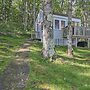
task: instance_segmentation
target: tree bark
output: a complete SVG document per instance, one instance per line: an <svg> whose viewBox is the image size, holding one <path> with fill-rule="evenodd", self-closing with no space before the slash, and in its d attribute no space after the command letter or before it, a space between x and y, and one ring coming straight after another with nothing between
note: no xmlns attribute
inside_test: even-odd
<svg viewBox="0 0 90 90"><path fill-rule="evenodd" d="M6 20L6 8L5 10L6 6L6 0L2 0L2 17L1 17L3 21Z"/></svg>
<svg viewBox="0 0 90 90"><path fill-rule="evenodd" d="M8 20L10 21L12 18L11 19L12 15L12 0L9 0L8 2L9 6L8 4L9 9L8 14Z"/></svg>
<svg viewBox="0 0 90 90"><path fill-rule="evenodd" d="M11 20L12 10L11 12L12 6L12 0L2 0L2 17L1 17L3 21L10 21Z"/></svg>
<svg viewBox="0 0 90 90"><path fill-rule="evenodd" d="M67 39L68 37L68 56L72 57L73 55L72 40L72 25L71 27L72 19L72 0L69 0L68 3L69 7L68 8L68 29L69 33Z"/></svg>
<svg viewBox="0 0 90 90"><path fill-rule="evenodd" d="M27 0L23 0L23 8L22 6L23 10L23 25L24 31L27 31L28 19L28 1Z"/></svg>
<svg viewBox="0 0 90 90"><path fill-rule="evenodd" d="M33 13L34 17L33 15L34 27L34 31L35 29L36 24L35 26L36 18L36 0L33 0Z"/></svg>
<svg viewBox="0 0 90 90"><path fill-rule="evenodd" d="M53 23L52 8L52 0L43 0L43 6L44 4L43 11L44 16L43 27L43 56L46 58L53 57L53 56L55 53L54 48L53 35L53 25L52 27Z"/></svg>

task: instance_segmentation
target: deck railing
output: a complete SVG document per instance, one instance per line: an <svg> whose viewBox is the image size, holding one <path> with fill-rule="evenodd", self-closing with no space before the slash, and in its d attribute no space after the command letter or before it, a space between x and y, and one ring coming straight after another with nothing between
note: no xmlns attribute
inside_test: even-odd
<svg viewBox="0 0 90 90"><path fill-rule="evenodd" d="M72 30L72 36L77 36L86 37L90 37L90 28L80 27L74 27ZM61 30L54 29L53 31L55 32L53 32L54 38L67 38L68 33L68 31L69 33L68 28L64 28ZM41 39L42 39L42 32L36 32L35 35L36 33L36 38Z"/></svg>
<svg viewBox="0 0 90 90"><path fill-rule="evenodd" d="M75 36L83 36L90 37L90 27L84 28L86 27L75 27L73 28L72 29L72 35ZM63 31L63 37L67 37L68 33L68 28L64 28L62 29Z"/></svg>

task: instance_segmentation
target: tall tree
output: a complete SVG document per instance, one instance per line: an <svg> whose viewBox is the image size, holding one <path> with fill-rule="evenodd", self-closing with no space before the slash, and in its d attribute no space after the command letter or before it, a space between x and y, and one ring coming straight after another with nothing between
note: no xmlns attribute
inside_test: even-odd
<svg viewBox="0 0 90 90"><path fill-rule="evenodd" d="M1 15L2 20L5 20L6 18L6 0L2 0L2 17Z"/></svg>
<svg viewBox="0 0 90 90"><path fill-rule="evenodd" d="M69 33L67 37L68 39L68 56L72 57L73 56L73 52L72 49L73 51L72 44L72 25L71 27L72 19L72 0L68 0L68 29Z"/></svg>
<svg viewBox="0 0 90 90"><path fill-rule="evenodd" d="M23 10L23 23L24 31L27 31L28 19L28 0L24 0L22 1L23 3L23 8L22 6Z"/></svg>
<svg viewBox="0 0 90 90"><path fill-rule="evenodd" d="M36 18L36 0L33 0L33 12L34 18L33 16L34 24L34 28L35 30L35 26Z"/></svg>
<svg viewBox="0 0 90 90"><path fill-rule="evenodd" d="M10 21L11 20L12 12L12 0L8 0L8 20Z"/></svg>
<svg viewBox="0 0 90 90"><path fill-rule="evenodd" d="M2 0L2 20L4 21L8 21L9 20L10 22L11 18L12 10L11 12L12 6L12 0Z"/></svg>
<svg viewBox="0 0 90 90"><path fill-rule="evenodd" d="M46 58L53 57L54 53L55 53L54 49L53 36L53 25L52 27L53 23L52 8L52 0L43 0L42 5L43 3L43 13L44 17L43 26L43 56Z"/></svg>

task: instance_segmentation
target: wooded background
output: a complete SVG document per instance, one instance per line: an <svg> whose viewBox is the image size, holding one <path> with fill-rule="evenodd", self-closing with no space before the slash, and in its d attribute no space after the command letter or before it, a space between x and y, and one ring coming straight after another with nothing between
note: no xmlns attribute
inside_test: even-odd
<svg viewBox="0 0 90 90"><path fill-rule="evenodd" d="M34 29L34 23L37 17L37 13L38 14L40 9L42 5L41 4L42 0L0 0L0 29L1 27L2 29L6 30L6 29L4 29L5 28L7 28L7 29L8 30L12 31L10 29L8 29L9 28L13 29L12 30L13 31L18 30L22 32L26 31L30 31ZM73 10L72 11L72 15L76 17L79 17L82 21L82 25L83 25L87 26L89 23L89 27L90 25L90 0L71 0L73 1L72 6ZM52 0L53 8L53 13L64 14L68 14L68 0ZM3 29L2 27L3 27L3 26L4 23L4 27ZM9 26L10 24L10 27Z"/></svg>

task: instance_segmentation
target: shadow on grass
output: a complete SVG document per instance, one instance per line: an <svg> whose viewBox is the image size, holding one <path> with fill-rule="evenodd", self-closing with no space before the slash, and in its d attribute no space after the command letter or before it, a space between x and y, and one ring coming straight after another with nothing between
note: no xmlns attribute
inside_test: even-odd
<svg viewBox="0 0 90 90"><path fill-rule="evenodd" d="M89 84L90 86L90 76L89 78L90 72L90 67L87 67L84 62L83 65L82 67L82 63L80 63L79 64L78 59L72 58L71 59L66 56L60 55L61 59L62 57L64 61L69 61L69 63L63 63L65 64L59 63L54 63L57 61L55 61L52 63L42 57L40 53L41 48L41 44L35 43L33 44L32 42L32 47L30 49L31 51L30 56L31 54L30 63L31 68L30 77L30 81L28 83L27 89L25 90L82 90L83 87L85 90L89 90L90 89ZM57 50L62 50L64 51L59 51L63 54L66 52L66 48L62 47L58 47L59 49ZM74 64L70 63L72 62L76 64ZM85 76L84 74L86 73L87 75ZM76 50L75 52L77 53ZM75 57L77 57L76 55Z"/></svg>
<svg viewBox="0 0 90 90"><path fill-rule="evenodd" d="M3 35L5 36L0 36L0 73L2 73L2 72L11 61L12 59L13 61L14 57L15 49L19 47L19 45L23 43L25 37L21 36L17 37L18 36L11 36Z"/></svg>
<svg viewBox="0 0 90 90"><path fill-rule="evenodd" d="M73 54L74 52L74 57L73 58L69 58L67 55L66 50L67 52L67 47L65 47L61 46L63 47L59 46L57 48L56 46L57 53L59 56L61 58L65 61L70 61L75 63L84 64L90 65L90 49L88 48L75 48L74 46L74 50Z"/></svg>
<svg viewBox="0 0 90 90"><path fill-rule="evenodd" d="M3 62L4 60L4 64L0 63L1 64L0 69L2 65L4 68L5 68L3 72L0 76L0 90L24 90L24 89L26 85L26 83L28 79L29 67L28 62L29 54L29 50L27 46L26 48L27 44L24 45L23 43L23 46L19 48L18 49L15 53L15 50L11 50L11 48L8 48L5 46L3 46L3 49L1 49L3 53L2 54L3 57L2 59L4 59ZM10 60L5 61L5 60L5 56L3 54L4 53L8 55L6 57L12 56L14 56L9 58ZM6 47L8 49L7 53L6 51ZM6 62L7 68L5 65ZM12 49L14 49L13 47ZM12 42L13 44L13 41ZM9 50L10 49L10 52Z"/></svg>

